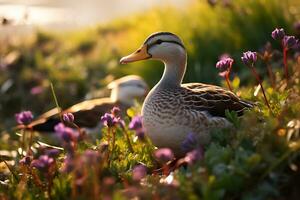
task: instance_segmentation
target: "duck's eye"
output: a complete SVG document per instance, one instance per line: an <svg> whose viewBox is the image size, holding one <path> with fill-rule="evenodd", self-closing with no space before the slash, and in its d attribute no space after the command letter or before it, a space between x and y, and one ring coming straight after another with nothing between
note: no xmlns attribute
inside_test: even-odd
<svg viewBox="0 0 300 200"><path fill-rule="evenodd" d="M143 88L143 85L139 84L137 84L135 85L139 88Z"/></svg>
<svg viewBox="0 0 300 200"><path fill-rule="evenodd" d="M159 39L156 41L156 44L161 44L163 41Z"/></svg>

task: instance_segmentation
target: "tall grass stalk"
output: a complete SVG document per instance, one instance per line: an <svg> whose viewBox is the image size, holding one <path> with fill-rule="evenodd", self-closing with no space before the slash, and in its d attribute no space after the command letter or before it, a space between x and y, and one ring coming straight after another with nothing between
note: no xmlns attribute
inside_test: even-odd
<svg viewBox="0 0 300 200"><path fill-rule="evenodd" d="M53 83L51 82L50 84L52 95L54 99L56 107L58 110L61 121L63 121L62 112L62 110L58 103L57 97L54 89Z"/></svg>

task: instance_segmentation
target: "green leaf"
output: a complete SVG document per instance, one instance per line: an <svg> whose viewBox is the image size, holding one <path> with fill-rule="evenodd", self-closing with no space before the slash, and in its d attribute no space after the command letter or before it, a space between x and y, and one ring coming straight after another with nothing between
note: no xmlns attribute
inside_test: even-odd
<svg viewBox="0 0 300 200"><path fill-rule="evenodd" d="M229 111L228 109L226 110L225 111L225 115L228 120L237 128L240 127L240 120L238 116L237 112L233 111Z"/></svg>

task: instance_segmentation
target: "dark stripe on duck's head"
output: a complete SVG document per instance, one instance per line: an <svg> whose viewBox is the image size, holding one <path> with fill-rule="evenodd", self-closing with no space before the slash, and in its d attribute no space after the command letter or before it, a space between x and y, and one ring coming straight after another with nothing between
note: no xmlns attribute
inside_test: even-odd
<svg viewBox="0 0 300 200"><path fill-rule="evenodd" d="M176 35L172 33L168 32L158 32L149 36L144 43L144 46L146 43L147 47L147 50L151 48L153 46L158 45L162 43L171 43L176 44L180 46L184 49L185 49L184 45L181 39Z"/></svg>
<svg viewBox="0 0 300 200"><path fill-rule="evenodd" d="M180 38L176 35L170 32L157 32L152 34L145 40L144 44L145 44L151 40L153 38L159 36L166 35L170 35L174 36L179 39Z"/></svg>

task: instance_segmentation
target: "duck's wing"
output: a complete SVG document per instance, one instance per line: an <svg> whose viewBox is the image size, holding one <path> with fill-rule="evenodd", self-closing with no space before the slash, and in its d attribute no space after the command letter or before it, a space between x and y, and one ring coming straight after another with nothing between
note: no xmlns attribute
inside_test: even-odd
<svg viewBox="0 0 300 200"><path fill-rule="evenodd" d="M50 110L37 117L37 119L31 122L31 123L27 126L33 130L43 132L53 132L54 130L54 126L60 122L60 120L59 115L60 111L58 108L54 108ZM22 127L24 126L21 125L17 126L17 128L18 129L24 128Z"/></svg>
<svg viewBox="0 0 300 200"><path fill-rule="evenodd" d="M102 114L103 116L106 112L110 112L111 109L116 105L114 102L108 101L96 101L88 103L82 106L80 110L78 107L73 109L77 110L75 112L71 109L65 111L73 113L74 117L74 123L80 127L94 128L95 127L99 124Z"/></svg>
<svg viewBox="0 0 300 200"><path fill-rule="evenodd" d="M243 114L244 111L248 109L253 107L252 103L241 99L233 93L218 86L200 83L189 83L187 84L182 84L182 94L181 96L185 104L189 109L201 111L207 111L210 115L220 117L225 117L225 112L226 110L238 112L237 113L239 116Z"/></svg>
<svg viewBox="0 0 300 200"><path fill-rule="evenodd" d="M79 106L73 106L69 109L65 110L64 113L73 113L74 117L74 123L80 127L93 128L94 128L100 123L101 117L102 116L106 113L110 113L111 109L115 106L120 108L121 112L121 116L125 116L127 114L125 114L129 106L121 103L119 102L114 102L109 98L100 98L102 99L97 99L88 101L85 103Z"/></svg>
<svg viewBox="0 0 300 200"><path fill-rule="evenodd" d="M62 111L62 114L67 113L72 113L75 119L74 122L80 127L96 127L99 122L100 118L104 113L109 111L115 104L108 98L98 98L100 99L87 100L74 105ZM38 117L38 119L29 124L29 127L32 127L34 130L42 132L54 132L54 126L61 122L59 109L54 108Z"/></svg>

